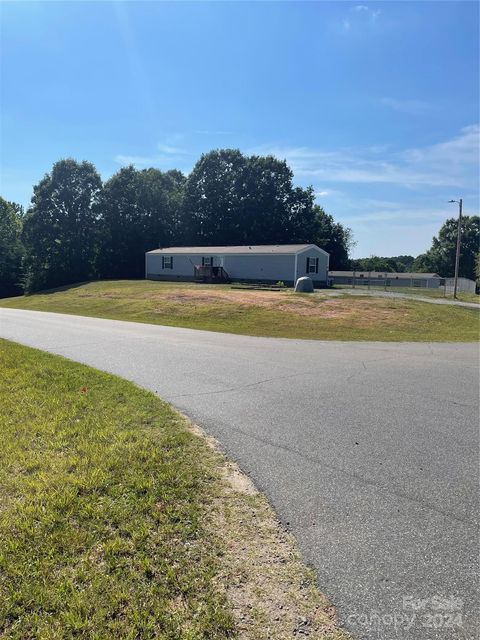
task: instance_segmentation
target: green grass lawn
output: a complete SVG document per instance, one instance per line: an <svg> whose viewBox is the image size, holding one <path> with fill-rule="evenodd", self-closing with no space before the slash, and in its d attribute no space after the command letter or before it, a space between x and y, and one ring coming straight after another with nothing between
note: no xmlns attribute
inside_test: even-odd
<svg viewBox="0 0 480 640"><path fill-rule="evenodd" d="M30 309L183 327L248 335L331 340L426 341L477 341L479 333L479 316L477 311L458 307L433 305L419 301L373 297L350 296L337 291L320 291L312 295L298 295L289 290L275 292L233 290L226 286L144 281L104 281L86 283L34 295L0 300L0 307Z"/></svg>
<svg viewBox="0 0 480 640"><path fill-rule="evenodd" d="M337 291L336 298L328 291L299 295L290 291L237 291L225 285L199 285L188 283L155 282L142 280L118 280L85 283L33 295L0 300L0 306L90 316L250 335L331 340L430 341L474 341L478 339L479 318L478 311L449 306L439 306L413 300L350 296Z"/></svg>
<svg viewBox="0 0 480 640"><path fill-rule="evenodd" d="M263 495L242 488L247 481L206 439L195 434L187 420L155 396L126 381L70 361L0 339L0 637L10 640L111 640L225 640L240 635L246 640L290 639L301 620L308 620L311 640L346 640L349 636L337 628L330 603L318 591L313 574L303 564L292 538L282 529Z"/></svg>
<svg viewBox="0 0 480 640"><path fill-rule="evenodd" d="M422 297L436 298L440 298L448 300L454 300L453 294L447 293L446 296L443 287L432 289L434 288L394 287L377 286L371 285L370 290L375 290L384 291L392 293L400 293ZM474 293L462 292L457 292L457 300L464 302L472 302L480 305L480 295ZM335 285L335 289L351 289L353 285ZM356 289L360 291L364 290L368 292L369 288L365 285L358 285L357 283Z"/></svg>
<svg viewBox="0 0 480 640"><path fill-rule="evenodd" d="M215 485L216 468L209 447L188 431L184 420L165 403L128 382L37 351L0 340L0 388L2 444L0 451L0 637L9 639L46 638L227 638L233 633L234 624L223 594L214 586L219 560L215 540L206 535L202 525Z"/></svg>
<svg viewBox="0 0 480 640"><path fill-rule="evenodd" d="M33 295L0 300L0 307L38 310L166 325L249 335L329 340L430 341L477 341L479 336L479 316L477 311L458 307L434 305L419 301L365 296L350 296L338 291L320 291L312 295L294 293L290 290L280 291L237 291L225 285L199 285L188 283L155 282L142 280L117 280L84 283Z"/></svg>

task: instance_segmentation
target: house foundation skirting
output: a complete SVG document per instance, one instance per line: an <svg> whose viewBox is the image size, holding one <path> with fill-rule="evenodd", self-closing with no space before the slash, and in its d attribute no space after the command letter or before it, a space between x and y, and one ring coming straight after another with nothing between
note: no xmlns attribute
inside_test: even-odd
<svg viewBox="0 0 480 640"><path fill-rule="evenodd" d="M192 276L169 274L168 275L147 273L146 278L148 280L165 281L176 282L174 281L183 282L194 282L194 277ZM246 283L258 283L275 285L277 282L282 281L288 287L293 287L295 283L291 280L267 279L257 278L259 279L238 278L230 277L230 281L233 283L245 282ZM327 281L313 280L314 287L319 288L323 288L327 287Z"/></svg>

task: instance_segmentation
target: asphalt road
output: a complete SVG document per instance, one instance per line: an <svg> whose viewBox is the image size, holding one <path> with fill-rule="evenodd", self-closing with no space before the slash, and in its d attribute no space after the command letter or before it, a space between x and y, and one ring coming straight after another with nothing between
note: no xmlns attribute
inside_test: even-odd
<svg viewBox="0 0 480 640"><path fill-rule="evenodd" d="M358 638L388 640L395 638L437 639L477 638L479 617L475 607L478 574L478 463L479 459L478 348L470 344L346 343L257 338L20 310L0 309L0 336L47 350L125 377L167 399L211 433L269 497L280 518L296 536L306 560L316 568L320 587L337 606L340 620Z"/></svg>

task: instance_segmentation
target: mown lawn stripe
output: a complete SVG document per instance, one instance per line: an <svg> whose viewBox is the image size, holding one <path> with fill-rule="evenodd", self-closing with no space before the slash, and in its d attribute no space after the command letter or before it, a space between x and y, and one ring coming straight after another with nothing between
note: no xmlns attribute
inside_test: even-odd
<svg viewBox="0 0 480 640"><path fill-rule="evenodd" d="M306 339L372 341L439 341L462 342L477 341L479 336L479 310L443 305L435 305L415 300L364 296L350 296L338 291L320 291L312 295L295 294L290 290L272 292L234 290L224 285L205 285L143 281L105 281L87 283L22 297L0 300L0 307L46 311L248 335Z"/></svg>

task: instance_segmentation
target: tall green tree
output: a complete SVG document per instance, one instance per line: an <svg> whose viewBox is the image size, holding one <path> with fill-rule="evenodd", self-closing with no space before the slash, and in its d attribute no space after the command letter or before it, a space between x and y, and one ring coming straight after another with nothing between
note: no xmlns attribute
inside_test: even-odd
<svg viewBox="0 0 480 640"><path fill-rule="evenodd" d="M396 256L390 258L395 261L396 265L396 272L411 272L412 270L413 264L415 260L414 256L408 255L402 255Z"/></svg>
<svg viewBox="0 0 480 640"><path fill-rule="evenodd" d="M184 240L187 244L209 245L234 244L239 243L238 238L243 235L244 224L240 217L242 212L240 188L247 158L238 150L230 149L212 151L202 155L187 178L184 191L182 225Z"/></svg>
<svg viewBox="0 0 480 640"><path fill-rule="evenodd" d="M55 163L51 171L34 188L32 203L24 219L23 239L26 248L25 267L26 291L32 291L59 286L95 277L110 278L127 278L144 277L144 252L160 246L185 244L210 245L305 243L316 243L331 253L331 268L345 268L353 241L351 230L334 221L333 217L314 204L313 188L294 187L292 172L285 161L269 156L245 156L239 150L223 149L202 155L188 178L176 170L163 172L153 168L140 171L131 166L122 168L103 185L93 164L68 159Z"/></svg>
<svg viewBox="0 0 480 640"><path fill-rule="evenodd" d="M21 270L24 251L21 239L22 223L21 212L22 208L14 203L8 202L0 196L0 297L4 297L18 295L22 292L21 281Z"/></svg>
<svg viewBox="0 0 480 640"><path fill-rule="evenodd" d="M437 237L433 237L431 249L417 257L413 266L415 271L434 272L444 277L453 277L455 272L455 262L457 238L457 219L451 217L442 226ZM475 261L480 241L480 216L464 216L462 220L461 233L461 248L459 266L459 276L475 280Z"/></svg>
<svg viewBox="0 0 480 640"><path fill-rule="evenodd" d="M350 268L363 271L374 271L397 272L401 273L407 271L407 266L412 267L414 260L413 256L383 257L373 255L367 258L361 258L350 261Z"/></svg>
<svg viewBox="0 0 480 640"><path fill-rule="evenodd" d="M101 216L99 222L99 249L96 263L98 275L103 278L138 278L144 276L145 262L145 251L172 244L179 235L180 213L185 178L181 172L175 170L164 173L154 168L138 171L132 165L121 169L105 183L100 204Z"/></svg>
<svg viewBox="0 0 480 640"><path fill-rule="evenodd" d="M17 203L10 201L7 203L13 208L16 215L20 220L23 220L24 214L25 216L25 211L23 206Z"/></svg>
<svg viewBox="0 0 480 640"><path fill-rule="evenodd" d="M351 229L335 221L332 215L326 213L320 205L314 205L314 212L315 218L312 236L309 241L322 248L330 254L330 260L329 262L331 270L344 270L349 268L349 255L354 245L353 234Z"/></svg>
<svg viewBox="0 0 480 640"><path fill-rule="evenodd" d="M309 242L314 231L315 225L314 196L312 188L293 187L293 172L284 160L279 160L271 156L254 156L246 157L237 182L237 195L239 199L239 207L236 217L236 227L239 233L233 244L267 244Z"/></svg>
<svg viewBox="0 0 480 640"><path fill-rule="evenodd" d="M94 270L94 262L96 242L96 224L98 213L98 204L102 186L101 179L93 164L86 162L78 162L72 159L65 159L55 163L51 171L35 186L31 206L25 216L22 236L26 251L25 264L25 283L26 291L34 291L86 280L92 277Z"/></svg>
<svg viewBox="0 0 480 640"><path fill-rule="evenodd" d="M285 243L292 242L305 242L312 236L315 223L313 190L294 187L292 171L285 162L272 157L246 156L236 149L222 149L203 154L186 180L183 210L183 224L186 242L200 245Z"/></svg>

